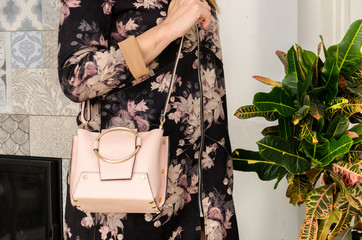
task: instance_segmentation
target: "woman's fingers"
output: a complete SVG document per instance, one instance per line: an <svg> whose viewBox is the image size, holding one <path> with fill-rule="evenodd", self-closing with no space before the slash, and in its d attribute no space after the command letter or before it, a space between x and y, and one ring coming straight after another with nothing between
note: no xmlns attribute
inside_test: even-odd
<svg viewBox="0 0 362 240"><path fill-rule="evenodd" d="M199 0L172 0L169 6L168 13L166 18L164 22L171 25L173 30L174 30L177 37L184 35L187 31L195 25L201 23L204 28L206 28L210 24L211 20L211 8L206 0L201 1Z"/></svg>

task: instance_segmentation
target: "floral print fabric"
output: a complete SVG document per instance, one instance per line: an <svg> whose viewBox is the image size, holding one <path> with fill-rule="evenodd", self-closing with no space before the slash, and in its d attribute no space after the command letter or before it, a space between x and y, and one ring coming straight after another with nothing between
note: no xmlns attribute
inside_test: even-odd
<svg viewBox="0 0 362 240"><path fill-rule="evenodd" d="M203 213L207 240L238 239L237 224L232 196L233 176L227 123L225 87L216 13L214 11L212 24L206 29L200 29L201 49L200 54L201 86L198 79L197 56L197 35L195 27L186 34L181 57L176 74L176 79L168 109L164 130L170 141L170 157L168 177L167 198L160 214L120 214L86 213L79 211L71 205L68 196L66 208L64 239L112 239L116 240L173 239L198 240L201 233L200 212ZM130 36L136 36L163 21L166 16L169 0L62 0L59 39L59 74L60 84L66 96L76 102L81 102L89 99L91 104L85 111L91 115L88 125L93 132L116 126L136 128L140 131L147 131L158 127L160 114L166 99L175 58L180 41L172 42L149 66L150 74L139 79L134 79L120 50L116 44ZM200 109L201 97L203 101L203 110ZM201 134L201 124L206 128ZM78 121L79 127L84 127L81 121ZM203 141L205 146L200 150Z"/></svg>

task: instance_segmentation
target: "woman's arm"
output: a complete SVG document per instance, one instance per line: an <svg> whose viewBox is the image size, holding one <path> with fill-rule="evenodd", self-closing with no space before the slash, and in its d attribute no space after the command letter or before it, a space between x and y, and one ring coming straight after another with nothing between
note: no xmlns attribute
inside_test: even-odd
<svg viewBox="0 0 362 240"><path fill-rule="evenodd" d="M205 0L204 1L196 0L172 0L169 7L166 19L160 24L150 29L136 38L142 52L146 64L148 64L158 56L171 42L187 33L188 30L197 24L202 22L202 26L205 28L210 24L211 18L210 7Z"/></svg>
<svg viewBox="0 0 362 240"><path fill-rule="evenodd" d="M125 86L143 74L147 73L146 65L153 61L171 42L183 35L196 24L203 22L204 28L208 25L211 17L208 3L197 0L173 0L170 4L166 19L159 25L152 28L138 36L134 39L130 38L120 42L120 49L107 46L110 32L111 18L110 6L104 5L107 1L102 5L97 1L71 0L62 0L62 9L63 13L59 30L59 50L58 59L60 84L66 96L72 100L78 102L104 95L113 89ZM131 46L136 46L136 50L131 48L121 48L127 42Z"/></svg>

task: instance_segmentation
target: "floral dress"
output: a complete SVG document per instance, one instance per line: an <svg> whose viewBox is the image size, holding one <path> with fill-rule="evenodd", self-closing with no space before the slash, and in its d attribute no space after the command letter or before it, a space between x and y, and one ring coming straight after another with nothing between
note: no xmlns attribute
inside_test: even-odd
<svg viewBox="0 0 362 240"><path fill-rule="evenodd" d="M86 213L78 210L70 204L68 192L65 217L64 238L86 240L94 239L141 240L181 239L190 240L200 240L202 226L205 226L206 240L239 239L234 206L232 197L233 173L227 124L225 87L217 18L213 10L211 25L206 29L200 29L199 34L201 42L200 59L201 80L198 79L198 69L197 32L195 27L186 34L176 75L176 79L168 109L164 126L165 135L170 137L170 155L166 201L159 214L124 214ZM76 102L91 100L86 110L90 113L89 130L96 131L116 126L135 128L139 131L146 131L158 128L160 114L167 96L172 71L180 40L173 42L153 61L147 67L147 73L136 77L119 44L164 21L170 0L62 0L58 47L59 77L61 87L67 97ZM78 117L78 124L80 128L84 126Z"/></svg>

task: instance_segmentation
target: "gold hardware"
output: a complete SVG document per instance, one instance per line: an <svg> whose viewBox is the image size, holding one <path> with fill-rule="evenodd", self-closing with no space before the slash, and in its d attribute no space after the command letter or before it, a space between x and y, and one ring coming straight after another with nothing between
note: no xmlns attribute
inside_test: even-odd
<svg viewBox="0 0 362 240"><path fill-rule="evenodd" d="M130 155L122 159L116 160L108 159L100 155L98 147L93 149L98 158L99 158L104 161L110 163L119 163L124 162L130 159L135 156L138 152L141 146L139 145L138 144L135 148L135 151ZM139 136L137 132L129 128L123 127L115 127L107 130L98 135L97 139L95 140L99 142L101 138L102 137L106 134L110 132L117 131L127 131L132 133L137 137L135 138L139 138Z"/></svg>
<svg viewBox="0 0 362 240"><path fill-rule="evenodd" d="M151 207L154 209L157 208L155 205Z"/></svg>
<svg viewBox="0 0 362 240"><path fill-rule="evenodd" d="M74 202L78 202L78 200L73 198L73 200Z"/></svg>
<svg viewBox="0 0 362 240"><path fill-rule="evenodd" d="M164 174L165 173L165 169L161 169L161 174Z"/></svg>
<svg viewBox="0 0 362 240"><path fill-rule="evenodd" d="M157 208L155 211L156 214L160 214L160 212Z"/></svg>
<svg viewBox="0 0 362 240"><path fill-rule="evenodd" d="M87 175L83 175L83 179L86 180L88 179L88 176Z"/></svg>
<svg viewBox="0 0 362 240"><path fill-rule="evenodd" d="M159 198L159 202L160 204L163 200L163 198Z"/></svg>
<svg viewBox="0 0 362 240"><path fill-rule="evenodd" d="M153 204L155 202L152 200L148 202L150 203L148 204Z"/></svg>
<svg viewBox="0 0 362 240"><path fill-rule="evenodd" d="M146 180L146 176L142 175L141 178L142 181Z"/></svg>
<svg viewBox="0 0 362 240"><path fill-rule="evenodd" d="M162 144L166 144L166 139L163 139L162 142Z"/></svg>

